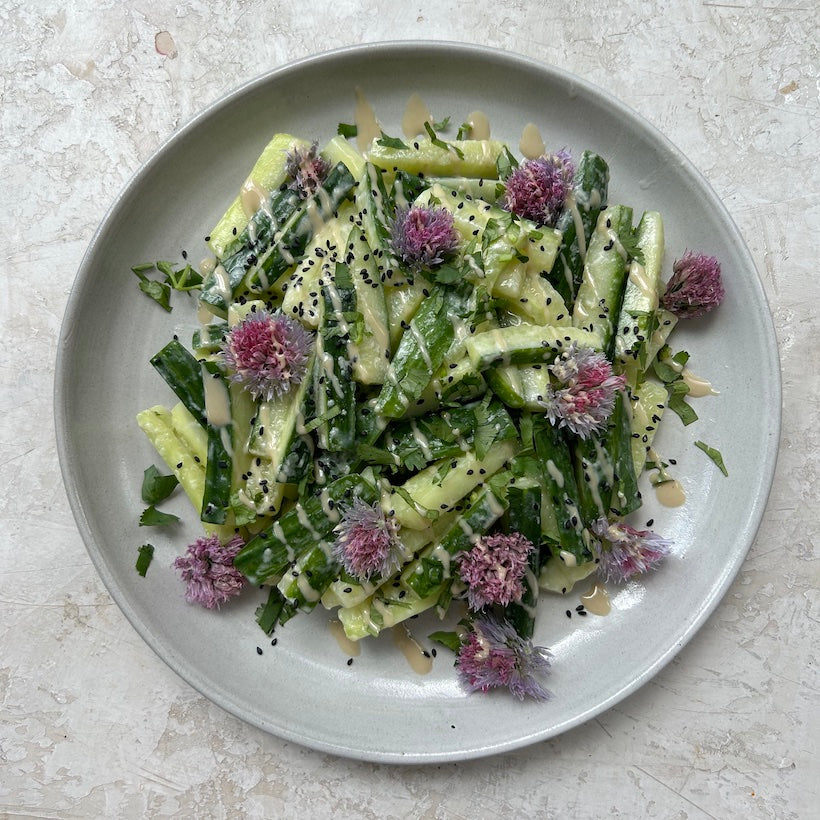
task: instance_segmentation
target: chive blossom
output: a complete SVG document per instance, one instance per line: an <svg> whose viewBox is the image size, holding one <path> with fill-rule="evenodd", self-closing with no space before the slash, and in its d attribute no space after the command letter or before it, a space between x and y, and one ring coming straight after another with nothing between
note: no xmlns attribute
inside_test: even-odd
<svg viewBox="0 0 820 820"><path fill-rule="evenodd" d="M308 358L313 342L313 336L296 321L279 313L272 314L263 309L251 312L244 320L230 330L223 342L222 355L226 364L233 372L230 377L232 381L245 387L255 399L263 398L268 401L287 392L292 385L301 382L306 372Z"/></svg>
<svg viewBox="0 0 820 820"><path fill-rule="evenodd" d="M181 578L187 585L185 596L188 603L198 603L209 609L219 608L221 604L240 593L247 580L233 565L234 558L244 545L243 539L237 534L224 546L217 535L201 537L188 547L185 555L176 558L172 566L179 571Z"/></svg>
<svg viewBox="0 0 820 820"><path fill-rule="evenodd" d="M715 257L687 251L681 259L674 262L672 276L661 299L661 305L679 318L696 318L710 311L721 303L725 295L721 279L721 266Z"/></svg>
<svg viewBox="0 0 820 820"><path fill-rule="evenodd" d="M472 631L467 635L458 652L456 664L460 680L469 690L486 692L492 688L506 687L519 700L529 697L538 700L548 700L552 695L539 683L538 676L548 674L552 655L546 647L533 646L532 642L519 636L509 622L490 614L483 614L476 617L472 625Z"/></svg>
<svg viewBox="0 0 820 820"><path fill-rule="evenodd" d="M456 250L458 239L452 214L443 208L413 206L409 208L397 208L395 218L391 224L391 245L399 260L414 273L430 270L441 263Z"/></svg>
<svg viewBox="0 0 820 820"><path fill-rule="evenodd" d="M534 221L540 225L554 226L563 208L570 189L575 170L574 164L568 151L563 149L555 154L542 156L535 159L526 160L511 172L505 183L504 207L510 212Z"/></svg>
<svg viewBox="0 0 820 820"><path fill-rule="evenodd" d="M314 141L308 149L298 147L287 154L286 171L291 178L290 188L296 190L304 199L317 191L327 177L330 167L326 160L318 154L318 143Z"/></svg>
<svg viewBox="0 0 820 820"><path fill-rule="evenodd" d="M398 538L399 525L394 518L387 517L377 502L370 506L358 498L354 498L352 505L343 511L341 520L334 529L337 536L333 549L333 555L350 575L363 580L369 580L372 576L387 577L397 570L401 563L402 545Z"/></svg>
<svg viewBox="0 0 820 820"><path fill-rule="evenodd" d="M618 583L626 581L638 574L642 574L656 567L670 552L672 542L649 530L638 530L622 522L610 522L604 516L591 523L590 530L596 538L592 545L594 554L598 560L598 572L604 580Z"/></svg>
<svg viewBox="0 0 820 820"><path fill-rule="evenodd" d="M558 386L550 386L542 402L549 420L560 427L565 427L583 439L603 431L614 408L616 397L626 384L625 376L614 374L611 364L603 354L591 348L583 348L572 342L548 368Z"/></svg>
<svg viewBox="0 0 820 820"><path fill-rule="evenodd" d="M476 611L493 604L504 606L521 600L523 592L523 579L527 568L529 555L533 548L532 542L518 532L509 534L499 533L478 537L470 550L459 554L459 574L467 586L466 594L470 608Z"/></svg>

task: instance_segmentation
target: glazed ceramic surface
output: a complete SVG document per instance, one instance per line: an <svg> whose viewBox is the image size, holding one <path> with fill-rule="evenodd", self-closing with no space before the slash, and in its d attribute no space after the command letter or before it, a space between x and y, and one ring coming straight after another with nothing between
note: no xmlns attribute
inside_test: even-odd
<svg viewBox="0 0 820 820"><path fill-rule="evenodd" d="M484 756L554 736L605 710L652 678L705 622L737 572L757 531L773 476L780 425L780 381L775 339L767 304L752 261L726 209L694 167L663 136L618 101L573 75L508 53L463 45L398 43L350 48L288 65L254 81L204 111L163 146L121 193L95 236L76 279L61 333L56 388L56 416L62 469L75 517L94 563L116 602L142 637L182 677L221 707L272 733L321 750L373 761L431 762ZM356 87L360 87L387 133L397 134L410 94L420 93L434 117L458 124L477 108L488 115L493 137L507 139L515 151L525 125L535 123L549 149L595 150L611 165L609 202L662 212L666 233L665 277L686 248L701 250L721 259L727 297L719 311L676 329L673 346L691 353L690 368L719 387L720 395L692 401L701 419L687 428L670 412L656 441L659 453L678 462L674 470L688 497L684 507L663 508L645 483L644 506L634 519L675 541L673 555L658 572L610 591L613 611L606 617L567 618L588 582L566 597L541 596L535 643L549 646L554 654L549 703L520 703L505 694L467 695L457 682L449 652L440 649L431 674L417 676L389 635L367 640L351 666L327 627L333 615L321 608L282 627L275 648L254 623L254 610L265 594L253 589L217 614L186 604L171 562L199 532L195 515L180 498L166 506L183 517L183 525L163 531L138 528L143 468L159 461L133 418L139 410L175 399L147 361L176 332L186 341L196 324L194 300L174 293L175 310L168 315L140 293L130 266L154 259L179 259L183 248L194 262L207 254L204 238L233 198L268 139L279 130L322 142L335 135L337 123L353 121ZM137 547L149 539L157 549L146 579L134 572ZM729 472L726 479L694 444L699 439L722 450ZM423 643L434 624L417 620L411 630Z"/></svg>

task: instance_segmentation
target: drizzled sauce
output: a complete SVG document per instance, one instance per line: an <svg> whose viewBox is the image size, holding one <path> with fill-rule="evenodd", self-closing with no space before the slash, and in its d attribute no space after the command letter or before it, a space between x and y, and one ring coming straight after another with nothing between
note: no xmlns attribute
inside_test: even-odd
<svg viewBox="0 0 820 820"><path fill-rule="evenodd" d="M574 554L564 550L560 550L559 555L560 559L569 567L573 567L577 566L577 560Z"/></svg>
<svg viewBox="0 0 820 820"><path fill-rule="evenodd" d="M545 145L539 129L533 123L529 123L524 127L519 144L520 151L527 159L534 159L544 154L545 150Z"/></svg>
<svg viewBox="0 0 820 820"><path fill-rule="evenodd" d="M396 645L403 653L413 671L420 675L426 675L432 670L432 658L429 653L425 652L422 648L405 627L398 627L393 629L394 641Z"/></svg>
<svg viewBox="0 0 820 820"><path fill-rule="evenodd" d="M469 138L479 140L488 140L490 137L490 125L489 120L486 114L480 110L476 110L469 114L466 121L470 129Z"/></svg>
<svg viewBox="0 0 820 820"><path fill-rule="evenodd" d="M432 119L431 115L426 105L418 93L413 93L408 100L402 120L402 130L405 137L411 139L418 135L426 134L425 123L431 123Z"/></svg>
<svg viewBox="0 0 820 820"><path fill-rule="evenodd" d="M240 193L240 201L245 215L249 219L258 211L267 200L270 193L260 186L252 179L248 179L243 186Z"/></svg>
<svg viewBox="0 0 820 820"><path fill-rule="evenodd" d="M606 589L604 585L596 582L586 593L581 595L580 599L586 610L596 615L603 616L607 615L611 610L610 600Z"/></svg>
<svg viewBox="0 0 820 820"><path fill-rule="evenodd" d="M343 653L350 657L358 657L361 652L361 647L359 642L352 641L345 635L343 626L341 622L337 620L329 621L329 630Z"/></svg>
<svg viewBox="0 0 820 820"><path fill-rule="evenodd" d="M217 263L215 258L211 257L206 257L201 260L199 264L199 271L202 276L205 277L212 272L215 268Z"/></svg>
<svg viewBox="0 0 820 820"><path fill-rule="evenodd" d="M714 389L711 382L694 374L685 367L681 374L683 380L689 388L688 397L697 398L713 395L719 395L719 392Z"/></svg>
<svg viewBox="0 0 820 820"><path fill-rule="evenodd" d="M357 130L357 144L360 151L366 151L374 139L380 136L381 130L373 109L360 88L355 89L356 101L354 119Z"/></svg>
<svg viewBox="0 0 820 820"><path fill-rule="evenodd" d="M670 507L675 507L682 506L686 500L685 492L681 484L676 480L672 479L655 485L655 490L657 499L663 506Z"/></svg>

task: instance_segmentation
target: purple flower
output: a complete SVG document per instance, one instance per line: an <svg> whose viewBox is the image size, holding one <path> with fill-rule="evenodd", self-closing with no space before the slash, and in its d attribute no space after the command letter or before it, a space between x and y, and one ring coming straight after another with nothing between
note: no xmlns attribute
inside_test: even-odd
<svg viewBox="0 0 820 820"><path fill-rule="evenodd" d="M598 572L604 580L618 583L628 580L634 575L643 573L655 568L669 553L673 543L653 532L646 530L640 531L622 522L609 522L604 516L592 523L590 529L599 541L593 541L593 549L599 561Z"/></svg>
<svg viewBox="0 0 820 820"><path fill-rule="evenodd" d="M442 263L447 255L454 252L457 246L458 238L452 214L443 208L413 206L409 208L397 208L395 219L391 222L391 246L402 263L415 273L420 273Z"/></svg>
<svg viewBox="0 0 820 820"><path fill-rule="evenodd" d="M538 682L536 675L549 673L551 654L547 648L533 645L531 641L521 638L509 623L490 614L484 614L475 617L472 630L460 647L456 660L459 677L469 690L487 692L490 688L508 687L512 694L521 701L526 696L539 700L547 700L552 695Z"/></svg>
<svg viewBox="0 0 820 820"><path fill-rule="evenodd" d="M341 520L333 531L338 535L333 548L333 555L350 575L363 580L369 580L372 576L377 575L383 578L393 573L401 565L402 546L398 538L398 525L394 518L387 517L377 502L370 506L356 497L352 505L343 512Z"/></svg>
<svg viewBox="0 0 820 820"><path fill-rule="evenodd" d="M479 537L470 550L460 553L459 574L467 586L467 596L470 609L477 610L494 603L505 606L514 601L519 601L523 593L523 579L527 566L528 557L533 548L533 543L518 532L509 534L501 533Z"/></svg>
<svg viewBox="0 0 820 820"><path fill-rule="evenodd" d="M693 253L687 250L682 259L674 261L672 276L661 299L661 306L680 318L695 318L703 315L719 305L725 296L721 280L721 266L715 257Z"/></svg>
<svg viewBox="0 0 820 820"><path fill-rule="evenodd" d="M568 151L562 150L555 154L543 156L532 160L526 160L511 172L505 183L504 207L516 215L530 219L541 225L555 225L562 210L575 172L574 164Z"/></svg>
<svg viewBox="0 0 820 820"><path fill-rule="evenodd" d="M313 194L321 186L329 171L330 166L318 153L318 143L314 142L308 149L298 147L287 154L286 173L292 178L291 187L303 197L307 197Z"/></svg>
<svg viewBox="0 0 820 820"><path fill-rule="evenodd" d="M591 348L581 348L574 342L548 367L560 386L550 388L543 401L547 416L553 424L557 424L584 438L603 430L613 410L616 396L626 383L625 376L614 374L610 363L603 354Z"/></svg>
<svg viewBox="0 0 820 820"><path fill-rule="evenodd" d="M280 313L272 314L263 309L251 312L244 320L230 330L223 343L223 358L228 367L234 371L230 378L234 382L242 385L257 399L262 397L269 401L275 396L284 394L292 385L300 382L305 374L308 358L313 342L312 335L297 322Z"/></svg>
<svg viewBox="0 0 820 820"><path fill-rule="evenodd" d="M185 596L188 603L199 603L209 609L217 608L241 591L246 582L245 578L233 565L233 560L245 543L237 534L224 546L216 535L200 537L187 548L186 554L175 559L172 566L179 571L181 578L187 585Z"/></svg>

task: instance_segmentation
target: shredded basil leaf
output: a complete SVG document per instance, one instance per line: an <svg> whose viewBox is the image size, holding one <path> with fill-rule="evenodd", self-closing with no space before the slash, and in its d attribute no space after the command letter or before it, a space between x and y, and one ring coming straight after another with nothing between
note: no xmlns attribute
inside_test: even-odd
<svg viewBox="0 0 820 820"><path fill-rule="evenodd" d="M691 424L699 418L694 409L685 401L685 397L690 390L684 381L680 380L671 383L667 385L669 392L668 407L678 415L685 426Z"/></svg>
<svg viewBox="0 0 820 820"><path fill-rule="evenodd" d="M499 155L496 164L499 179L503 181L507 179L514 169L518 168L519 164L517 160L505 145L503 150Z"/></svg>
<svg viewBox="0 0 820 820"><path fill-rule="evenodd" d="M697 447L706 453L709 458L711 459L724 475L728 477L728 471L725 465L721 454L719 450L708 445L699 440L694 442L696 447Z"/></svg>
<svg viewBox="0 0 820 820"><path fill-rule="evenodd" d="M277 586L271 586L267 602L258 606L255 612L256 621L264 632L269 636L273 633L286 601L285 598Z"/></svg>
<svg viewBox="0 0 820 820"><path fill-rule="evenodd" d="M383 131L380 138L376 141L378 145L389 148L402 149L408 150L409 146L400 139L388 136Z"/></svg>

